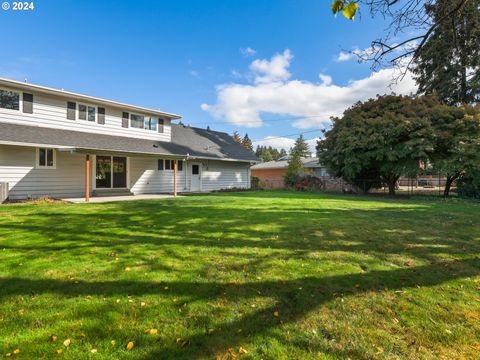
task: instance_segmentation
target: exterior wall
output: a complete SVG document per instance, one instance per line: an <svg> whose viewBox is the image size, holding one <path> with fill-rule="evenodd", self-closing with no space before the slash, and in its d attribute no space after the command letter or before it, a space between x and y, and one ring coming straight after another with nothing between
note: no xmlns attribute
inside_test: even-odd
<svg viewBox="0 0 480 360"><path fill-rule="evenodd" d="M168 170L158 171L158 158L142 158L136 157L134 158L130 158L130 171L129 182L131 191L135 194L164 193L171 193L174 189L174 179L173 170ZM185 180L186 172L185 163L183 171L177 171L177 192L181 192L188 191Z"/></svg>
<svg viewBox="0 0 480 360"><path fill-rule="evenodd" d="M253 177L258 177L260 180L260 186L266 188L284 188L284 182L283 178L287 169L252 169L251 172Z"/></svg>
<svg viewBox="0 0 480 360"><path fill-rule="evenodd" d="M84 102L73 99L59 97L33 92L33 114L22 113L22 91L11 88L0 86L1 89L11 90L20 92L20 110L13 110L0 108L0 122L12 123L33 126L38 126L68 130L80 131L101 134L130 137L162 141L171 141L171 124L170 120L164 119L164 133L159 133L155 131L133 128L122 128L122 111L127 111L120 108L112 108L101 104L89 103L84 104L105 107L105 124L102 125L84 120L67 120L67 101L75 101L77 105L77 119L78 117L78 104ZM132 113L142 115L149 115L145 113Z"/></svg>
<svg viewBox="0 0 480 360"><path fill-rule="evenodd" d="M58 198L79 197L85 197L85 155L66 152L56 150L56 167L51 169L42 169L36 168L36 148L32 147L8 146L0 145L0 183L5 182L9 184L10 194L9 199L37 198L46 196ZM248 163L221 161L186 161L182 171L177 171L177 192L190 192L191 164L196 163L201 164L201 191L209 191L234 188L250 188L250 167ZM133 194L164 193L173 193L173 170L158 171L158 158L148 157L129 157L127 161L127 184ZM95 185L95 157L91 155L91 191Z"/></svg>
<svg viewBox="0 0 480 360"><path fill-rule="evenodd" d="M0 182L9 182L9 199L36 198L44 196L55 197L79 197L84 196L85 186L85 156L56 151L56 169L40 169L36 168L36 149L32 147L4 146L0 144Z"/></svg>
<svg viewBox="0 0 480 360"><path fill-rule="evenodd" d="M250 188L250 165L247 163L224 161L215 161L210 160L206 161L201 161L202 165L201 172L201 191L210 191L237 188ZM189 175L191 168L189 164Z"/></svg>
<svg viewBox="0 0 480 360"><path fill-rule="evenodd" d="M250 188L250 165L246 163L224 161L200 160L185 161L183 171L177 171L177 192L190 192L190 180L192 164L200 164L201 168L201 191L210 191L235 188ZM131 191L135 194L160 193L169 193L173 192L173 170L168 170L158 171L158 158L130 158L130 183Z"/></svg>

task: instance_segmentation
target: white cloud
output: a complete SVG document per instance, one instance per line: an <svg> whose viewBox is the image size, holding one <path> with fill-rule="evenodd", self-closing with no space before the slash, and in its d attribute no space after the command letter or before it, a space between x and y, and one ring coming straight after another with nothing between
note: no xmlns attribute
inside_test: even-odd
<svg viewBox="0 0 480 360"><path fill-rule="evenodd" d="M239 71L234 69L234 70L231 71L231 76L237 79L238 79L242 78L242 74Z"/></svg>
<svg viewBox="0 0 480 360"><path fill-rule="evenodd" d="M349 52L341 51L338 55L336 59L337 62L344 62L349 61L353 59L355 55L353 53Z"/></svg>
<svg viewBox="0 0 480 360"><path fill-rule="evenodd" d="M248 48L242 48L240 49L240 53L245 57L247 57L252 56L256 54L256 50L250 47L246 47Z"/></svg>
<svg viewBox="0 0 480 360"><path fill-rule="evenodd" d="M258 145L265 146L271 146L277 149L284 149L288 152L290 148L294 146L295 140L296 139L284 137L267 136L260 140L253 142L254 148ZM312 153L316 152L315 148L317 143L318 137L317 138L309 139L307 141L309 148Z"/></svg>
<svg viewBox="0 0 480 360"><path fill-rule="evenodd" d="M216 118L221 119L238 126L253 127L260 127L262 124L261 113L276 114L280 116L305 117L294 122L293 126L304 129L311 128L322 128L329 124L330 116L340 116L345 109L358 101L364 101L377 95L394 92L398 94L409 94L416 91L416 85L409 72L399 84L391 84L395 69L385 69L375 72L364 78L349 81L346 85L337 85L329 75L319 74L320 81L316 82L297 80L290 80L291 75L288 70L293 56L288 49L281 54L276 54L270 60L260 59L253 61L250 67L252 80L251 84L230 83L217 86L217 101L214 105L202 104L201 108Z"/></svg>
<svg viewBox="0 0 480 360"><path fill-rule="evenodd" d="M251 71L254 76L254 82L258 84L259 83L269 83L287 80L292 74L287 70L293 57L293 56L288 48L281 54L275 54L270 60L264 59L258 59L253 61L250 66Z"/></svg>

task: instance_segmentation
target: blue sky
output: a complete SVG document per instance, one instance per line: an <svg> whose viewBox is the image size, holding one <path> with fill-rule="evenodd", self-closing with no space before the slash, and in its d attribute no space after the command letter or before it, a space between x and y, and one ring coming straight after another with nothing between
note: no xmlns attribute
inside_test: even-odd
<svg viewBox="0 0 480 360"><path fill-rule="evenodd" d="M371 40L380 36L385 25L380 19L371 19L367 13L353 22L331 15L330 0L275 1L271 0L135 1L72 1L35 0L35 11L24 12L0 11L0 21L3 35L0 56L0 76L40 84L182 114L186 123L231 133L236 130L255 139L307 132L304 137L310 139L320 134L317 130L325 125L329 115L338 114L346 106L376 93L389 92L385 85L386 73L373 79L368 64L357 64L355 60L337 61L341 49L367 48ZM413 86L408 82L399 92L408 92ZM271 144L283 146L276 140Z"/></svg>

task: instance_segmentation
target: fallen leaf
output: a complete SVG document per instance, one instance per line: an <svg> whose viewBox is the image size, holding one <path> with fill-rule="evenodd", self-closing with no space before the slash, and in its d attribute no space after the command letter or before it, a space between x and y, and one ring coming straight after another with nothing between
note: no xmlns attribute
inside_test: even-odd
<svg viewBox="0 0 480 360"><path fill-rule="evenodd" d="M126 348L128 349L126 350L130 350L134 348L135 344L133 341L129 341L127 344Z"/></svg>
<svg viewBox="0 0 480 360"><path fill-rule="evenodd" d="M279 312L277 311L276 311L272 314L276 317L280 316L279 315Z"/></svg>
<svg viewBox="0 0 480 360"><path fill-rule="evenodd" d="M466 317L472 319L479 319L480 317L478 313L474 313L473 312L466 314Z"/></svg>
<svg viewBox="0 0 480 360"><path fill-rule="evenodd" d="M116 345L116 340L112 340L111 343L112 345Z"/></svg>
<svg viewBox="0 0 480 360"><path fill-rule="evenodd" d="M151 335L156 335L158 332L158 330L154 328L152 328L145 331Z"/></svg>
<svg viewBox="0 0 480 360"><path fill-rule="evenodd" d="M248 352L247 350L240 346L238 352L241 354L247 354Z"/></svg>
<svg viewBox="0 0 480 360"><path fill-rule="evenodd" d="M147 304L144 302L142 302L140 303L141 307L143 307Z"/></svg>
<svg viewBox="0 0 480 360"><path fill-rule="evenodd" d="M60 348L58 350L57 348L57 353L60 354L64 351L62 350L64 349Z"/></svg>
<svg viewBox="0 0 480 360"><path fill-rule="evenodd" d="M120 299L118 299L117 298L116 303L120 303Z"/></svg>
<svg viewBox="0 0 480 360"><path fill-rule="evenodd" d="M97 349L96 348L92 348L94 349L91 349L91 353L97 353Z"/></svg>
<svg viewBox="0 0 480 360"><path fill-rule="evenodd" d="M52 335L51 338L52 342L56 342L58 338L56 335Z"/></svg>
<svg viewBox="0 0 480 360"><path fill-rule="evenodd" d="M6 357L11 357L12 353L6 353Z"/></svg>
<svg viewBox="0 0 480 360"><path fill-rule="evenodd" d="M18 348L14 350L13 353L14 354L19 354L20 352L20 348L19 350Z"/></svg>
<svg viewBox="0 0 480 360"><path fill-rule="evenodd" d="M169 288L170 287L166 286L165 285L164 290L168 290Z"/></svg>
<svg viewBox="0 0 480 360"><path fill-rule="evenodd" d="M127 272L131 271L131 268L130 267L126 267L125 270Z"/></svg>
<svg viewBox="0 0 480 360"><path fill-rule="evenodd" d="M452 334L452 331L448 329L445 329L445 330L448 334Z"/></svg>
<svg viewBox="0 0 480 360"><path fill-rule="evenodd" d="M63 343L65 347L67 347L71 344L71 340L70 339L66 339Z"/></svg>

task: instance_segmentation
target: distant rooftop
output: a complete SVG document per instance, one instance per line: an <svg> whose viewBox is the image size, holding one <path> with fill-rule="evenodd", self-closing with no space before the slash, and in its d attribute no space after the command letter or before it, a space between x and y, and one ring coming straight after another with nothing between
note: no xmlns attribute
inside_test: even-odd
<svg viewBox="0 0 480 360"><path fill-rule="evenodd" d="M283 169L288 167L288 159L282 159L283 160L265 162L254 165L251 169L253 170L268 169ZM301 159L304 165L304 167L309 168L321 168L322 166L318 161L318 157L306 157L308 158L303 158Z"/></svg>

